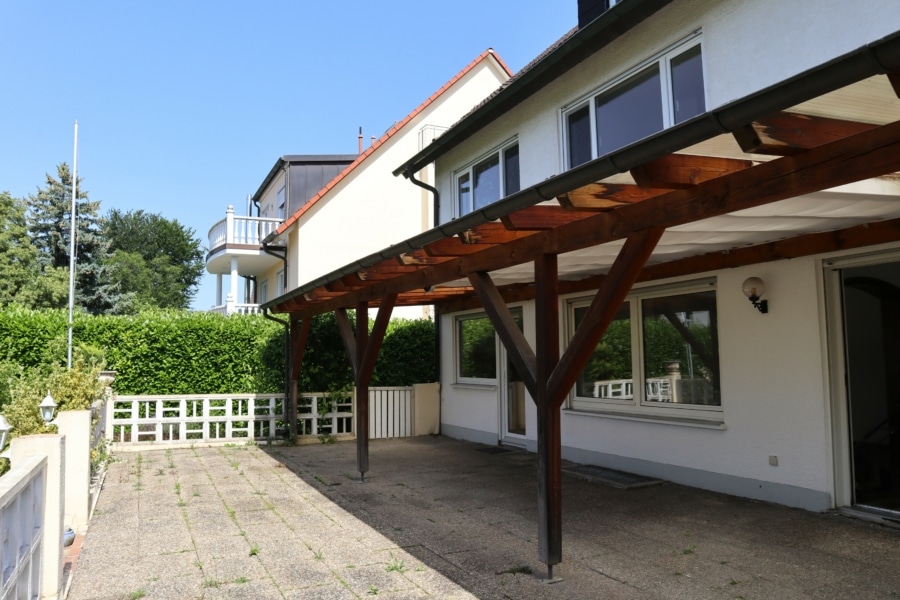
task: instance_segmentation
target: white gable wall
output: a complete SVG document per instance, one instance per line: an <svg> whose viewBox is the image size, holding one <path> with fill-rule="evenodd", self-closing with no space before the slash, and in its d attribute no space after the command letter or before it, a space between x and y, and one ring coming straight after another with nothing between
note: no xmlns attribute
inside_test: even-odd
<svg viewBox="0 0 900 600"><path fill-rule="evenodd" d="M394 177L391 171L419 150L419 130L426 125L450 126L502 83L507 76L492 58L483 61L404 126L330 191L309 208L292 228L298 231L297 242L289 248L290 288L296 287L335 270L358 258L366 256L419 233L433 224L428 215L432 200L431 195L402 177ZM418 174L421 179L434 179L428 174Z"/></svg>

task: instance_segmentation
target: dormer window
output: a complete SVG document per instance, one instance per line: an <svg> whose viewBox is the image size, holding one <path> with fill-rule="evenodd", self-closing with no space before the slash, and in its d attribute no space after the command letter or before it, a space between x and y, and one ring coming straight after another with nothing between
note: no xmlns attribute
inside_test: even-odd
<svg viewBox="0 0 900 600"><path fill-rule="evenodd" d="M608 84L563 111L567 168L573 168L590 160L607 154L705 112L705 93L700 37L696 36L671 48Z"/></svg>
<svg viewBox="0 0 900 600"><path fill-rule="evenodd" d="M456 172L454 176L456 197L454 217L458 217L479 209L520 190L519 161L519 150L517 141L511 141Z"/></svg>

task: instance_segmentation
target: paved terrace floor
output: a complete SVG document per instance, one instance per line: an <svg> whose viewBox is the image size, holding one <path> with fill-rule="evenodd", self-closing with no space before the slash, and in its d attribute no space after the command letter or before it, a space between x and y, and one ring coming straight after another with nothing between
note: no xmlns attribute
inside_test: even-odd
<svg viewBox="0 0 900 600"><path fill-rule="evenodd" d="M119 453L112 464L74 572L68 600L231 598L400 598L621 599L680 598L841 599L900 598L900 531L834 514L815 514L667 484L625 491L564 475L563 561L554 571L563 581L549 585L538 582L546 568L537 559L536 456L519 450L491 455L483 446L436 437L371 442L371 473L364 484L356 481L354 443L292 447L241 446Z"/></svg>

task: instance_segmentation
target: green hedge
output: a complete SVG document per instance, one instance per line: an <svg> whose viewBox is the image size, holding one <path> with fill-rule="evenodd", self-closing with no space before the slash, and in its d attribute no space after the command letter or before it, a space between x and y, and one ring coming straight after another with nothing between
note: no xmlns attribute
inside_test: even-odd
<svg viewBox="0 0 900 600"><path fill-rule="evenodd" d="M121 394L254 393L283 392L285 349L284 326L260 316L224 316L217 314L180 311L155 311L132 316L93 316L77 314L73 324L73 340L76 345L97 347L105 352L106 368L117 371L114 389ZM67 313L63 311L32 311L20 309L0 309L0 360L31 368L43 365L65 363L67 342ZM431 320L393 322L386 336L373 379L375 385L404 385L435 380L434 363L434 328ZM300 390L325 391L351 387L353 379L350 364L342 344L333 315L321 315L313 321L301 372Z"/></svg>

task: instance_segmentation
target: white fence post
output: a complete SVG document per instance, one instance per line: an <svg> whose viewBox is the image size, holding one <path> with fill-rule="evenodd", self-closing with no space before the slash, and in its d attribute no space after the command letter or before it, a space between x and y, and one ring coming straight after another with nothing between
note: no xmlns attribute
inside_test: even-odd
<svg viewBox="0 0 900 600"><path fill-rule="evenodd" d="M77 411L60 411L55 421L60 434L65 436L65 460L66 476L65 499L65 517L68 521L66 524L76 531L83 531L87 527L89 515L90 481L90 459L92 431L90 410L79 410Z"/></svg>
<svg viewBox="0 0 900 600"><path fill-rule="evenodd" d="M41 542L41 568L40 599L45 600L58 600L62 589L63 559L63 518L65 495L65 436L57 434L45 434L14 438L10 443L11 462L13 466L35 455L43 455L47 457L47 475L43 516L43 536Z"/></svg>

